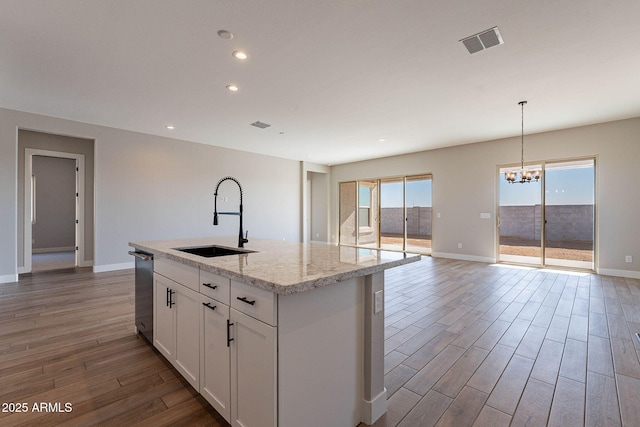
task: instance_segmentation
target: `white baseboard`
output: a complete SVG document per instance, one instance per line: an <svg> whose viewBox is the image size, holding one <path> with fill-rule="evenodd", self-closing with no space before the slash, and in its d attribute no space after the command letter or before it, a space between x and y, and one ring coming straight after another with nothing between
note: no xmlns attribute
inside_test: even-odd
<svg viewBox="0 0 640 427"><path fill-rule="evenodd" d="M598 274L602 275L620 277L640 279L640 272L638 271L625 270L613 269L609 269L599 268L597 272Z"/></svg>
<svg viewBox="0 0 640 427"><path fill-rule="evenodd" d="M460 260L477 262L494 263L496 262L496 258L488 257L484 257L468 255L436 252L432 252L430 256L437 258L446 258Z"/></svg>
<svg viewBox="0 0 640 427"><path fill-rule="evenodd" d="M368 425L372 425L381 417L386 413L387 407L387 391L385 387L383 391L376 396L370 401L363 399L362 417L361 421Z"/></svg>
<svg viewBox="0 0 640 427"><path fill-rule="evenodd" d="M73 246L69 246L71 247L63 247L41 248L33 248L32 250L32 254L46 253L65 252L71 252L75 251L75 247Z"/></svg>
<svg viewBox="0 0 640 427"><path fill-rule="evenodd" d="M135 262L127 262L125 263L113 264L93 266L93 272L96 273L104 272L121 270L128 269L133 269L135 266Z"/></svg>
<svg viewBox="0 0 640 427"><path fill-rule="evenodd" d="M10 275L0 275L0 283L8 283L17 282L18 280L18 274L12 274Z"/></svg>

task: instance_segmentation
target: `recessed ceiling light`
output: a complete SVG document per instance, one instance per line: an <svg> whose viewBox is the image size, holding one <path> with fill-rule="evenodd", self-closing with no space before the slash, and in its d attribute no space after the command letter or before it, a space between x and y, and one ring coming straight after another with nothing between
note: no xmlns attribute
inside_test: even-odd
<svg viewBox="0 0 640 427"><path fill-rule="evenodd" d="M385 142L387 140L383 138L381 138L377 141L381 142Z"/></svg>
<svg viewBox="0 0 640 427"><path fill-rule="evenodd" d="M227 40L229 40L233 38L233 34L230 32L226 30L219 30L217 33L220 38Z"/></svg>
<svg viewBox="0 0 640 427"><path fill-rule="evenodd" d="M176 128L172 125L166 125L165 128L169 130L173 130Z"/></svg>
<svg viewBox="0 0 640 427"><path fill-rule="evenodd" d="M232 92L237 92L239 90L238 86L234 85L235 84L231 84L226 86L227 89Z"/></svg>
<svg viewBox="0 0 640 427"><path fill-rule="evenodd" d="M233 57L240 60L245 60L248 58L248 54L246 52L242 51L234 51L232 54Z"/></svg>

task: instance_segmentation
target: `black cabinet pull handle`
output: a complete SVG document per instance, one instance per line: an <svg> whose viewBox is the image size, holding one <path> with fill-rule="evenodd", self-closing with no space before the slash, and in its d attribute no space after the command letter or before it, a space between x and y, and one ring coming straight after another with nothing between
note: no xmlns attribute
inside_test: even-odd
<svg viewBox="0 0 640 427"><path fill-rule="evenodd" d="M230 327L235 324L233 323L231 323L229 319L226 320L227 324L227 347L230 347L230 343L235 339L231 338L230 337Z"/></svg>
<svg viewBox="0 0 640 427"><path fill-rule="evenodd" d="M213 305L213 306L209 304L211 303L206 302L208 303L203 302L202 304L212 310L215 310L217 306Z"/></svg>
<svg viewBox="0 0 640 427"><path fill-rule="evenodd" d="M169 308L176 304L175 303L173 300L173 296L175 293L175 291L169 289Z"/></svg>
<svg viewBox="0 0 640 427"><path fill-rule="evenodd" d="M248 300L247 297L237 297L237 299L248 304L253 305L257 302L254 300Z"/></svg>
<svg viewBox="0 0 640 427"><path fill-rule="evenodd" d="M207 287L211 289L217 289L218 286L216 285L212 285L209 283L203 283L203 286Z"/></svg>
<svg viewBox="0 0 640 427"><path fill-rule="evenodd" d="M170 295L170 288L167 287L166 290L166 306L169 307Z"/></svg>

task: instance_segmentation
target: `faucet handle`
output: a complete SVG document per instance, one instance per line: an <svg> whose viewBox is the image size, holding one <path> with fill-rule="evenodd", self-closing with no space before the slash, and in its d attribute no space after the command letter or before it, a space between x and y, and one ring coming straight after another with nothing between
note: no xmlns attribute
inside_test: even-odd
<svg viewBox="0 0 640 427"><path fill-rule="evenodd" d="M246 243L248 242L248 232L249 234L248 229L245 234L245 238L243 238L243 242Z"/></svg>

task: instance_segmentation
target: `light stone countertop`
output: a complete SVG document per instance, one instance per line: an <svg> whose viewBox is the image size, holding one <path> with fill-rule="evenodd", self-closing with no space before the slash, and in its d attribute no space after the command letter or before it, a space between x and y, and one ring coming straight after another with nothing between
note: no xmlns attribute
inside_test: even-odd
<svg viewBox="0 0 640 427"><path fill-rule="evenodd" d="M237 249L237 237L209 237L184 239L130 242L129 246L154 254L154 258L164 258L179 262L211 272L282 295L293 294L336 283L356 277L367 275L420 260L420 255L371 249L358 248L319 243L304 243L257 239L251 239L245 246L244 250L252 252L246 254L207 258L179 251L174 248L181 248L214 245Z"/></svg>

